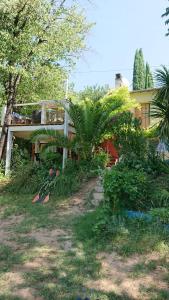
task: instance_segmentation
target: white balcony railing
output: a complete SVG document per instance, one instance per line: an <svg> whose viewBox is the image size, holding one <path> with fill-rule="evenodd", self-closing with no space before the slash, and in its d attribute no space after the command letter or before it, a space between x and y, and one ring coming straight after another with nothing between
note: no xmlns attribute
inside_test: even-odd
<svg viewBox="0 0 169 300"><path fill-rule="evenodd" d="M65 100L60 101L54 100L49 100L47 101L43 101L36 103L23 103L14 105L14 107L13 111L11 115L11 125L16 126L25 125L29 126L34 125L59 125L64 124L65 120L65 112L64 108ZM1 117L1 127L4 123L4 119L6 110L6 106L2 108Z"/></svg>

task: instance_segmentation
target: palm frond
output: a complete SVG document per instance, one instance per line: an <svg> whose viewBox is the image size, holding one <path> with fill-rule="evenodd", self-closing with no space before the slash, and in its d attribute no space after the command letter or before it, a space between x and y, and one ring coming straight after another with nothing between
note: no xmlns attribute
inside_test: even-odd
<svg viewBox="0 0 169 300"><path fill-rule="evenodd" d="M41 129L36 131L31 135L31 139L33 142L37 141L44 140L49 143L55 143L55 146L62 147L69 147L70 141L68 137L66 136L64 136L64 134L52 129Z"/></svg>
<svg viewBox="0 0 169 300"><path fill-rule="evenodd" d="M159 134L162 139L169 139L169 69L166 68L168 67L162 66L162 68L156 70L155 76L159 89L156 95L152 101L152 103L151 116L157 119L158 121L158 128Z"/></svg>

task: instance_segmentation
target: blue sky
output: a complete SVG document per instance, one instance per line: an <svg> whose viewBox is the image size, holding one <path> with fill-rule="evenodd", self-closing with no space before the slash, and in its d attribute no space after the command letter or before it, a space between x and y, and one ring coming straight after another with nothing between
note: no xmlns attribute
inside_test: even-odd
<svg viewBox="0 0 169 300"><path fill-rule="evenodd" d="M75 84L75 89L80 90L89 85L99 84L100 85L109 84L112 88L114 85L114 81L115 73L121 72L132 84L132 71L134 56L136 48L142 48L145 59L153 68L151 69L155 70L154 66L159 66L162 64L169 65L169 38L165 37L166 29L161 15L169 4L168 0L121 0L117 1L113 0L92 0L92 4L87 4L85 0L84 1L87 19L92 22L96 22L87 39L88 51L84 53L78 63L75 71L80 73L75 73L71 75L71 79ZM109 73L105 71L110 70Z"/></svg>

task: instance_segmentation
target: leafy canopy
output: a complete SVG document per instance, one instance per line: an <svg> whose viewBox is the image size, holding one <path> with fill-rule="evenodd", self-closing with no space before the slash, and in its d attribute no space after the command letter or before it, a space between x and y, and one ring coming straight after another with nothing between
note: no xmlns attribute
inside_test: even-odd
<svg viewBox="0 0 169 300"><path fill-rule="evenodd" d="M83 89L85 90L80 91L77 98L79 99L77 100L82 100L89 99L93 101L97 101L104 97L104 95L108 93L109 89L110 89L108 85L103 86L95 85L93 86L87 86Z"/></svg>
<svg viewBox="0 0 169 300"><path fill-rule="evenodd" d="M69 68L71 67L80 54L81 50L85 49L85 37L91 26L87 23L82 11L80 11L74 1L68 5L66 0L59 0L55 1L51 0L2 0L0 3L0 81L3 85L7 93L11 76L14 83L16 75L21 75L22 81L18 93L21 97L27 98L28 89L33 98L37 94L49 97L49 89L51 89L51 97L55 94L59 85L57 81L63 82L63 77L66 77L65 70L65 66Z"/></svg>

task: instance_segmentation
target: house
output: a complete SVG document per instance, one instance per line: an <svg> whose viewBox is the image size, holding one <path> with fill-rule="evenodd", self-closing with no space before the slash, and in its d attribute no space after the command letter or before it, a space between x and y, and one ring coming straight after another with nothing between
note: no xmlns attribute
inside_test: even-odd
<svg viewBox="0 0 169 300"><path fill-rule="evenodd" d="M135 99L136 101L140 106L140 109L136 108L133 110L134 116L141 119L141 126L146 129L154 125L157 121L151 117L151 110L152 106L151 103L153 99L156 95L159 89L157 88L151 88L153 89L137 90L131 91L130 94L131 98Z"/></svg>
<svg viewBox="0 0 169 300"><path fill-rule="evenodd" d="M11 123L8 127L8 132L6 148L6 157L5 172L6 176L10 171L11 159L13 144L13 138L17 137L25 139L29 139L34 131L45 128L46 129L53 129L63 133L67 136L74 134L74 129L69 120L68 115L64 107L69 105L66 100L56 101L58 100L50 100L48 101L42 101L34 103L18 104L14 105L14 110L11 116ZM32 144L32 158L36 160L36 154L40 152L40 148L44 146L42 145L46 142L43 140L39 143ZM3 107L1 115L0 134L4 123L5 107ZM62 165L64 169L64 167L67 156L67 150L63 148L63 160Z"/></svg>
<svg viewBox="0 0 169 300"><path fill-rule="evenodd" d="M138 90L130 91L130 95L132 99L137 100L135 101L139 104L139 108L135 108L131 109L131 111L135 117L140 119L142 128L147 129L154 125L157 121L157 120L152 118L151 115L151 107L152 109L151 103L156 94L159 89L157 88L154 88L150 89ZM110 164L114 164L114 163L118 158L118 153L115 148L112 140L106 140L102 145L103 149L111 156ZM128 80L124 78L121 74L116 74L115 79L115 88L119 88L125 86L129 88L129 84Z"/></svg>
<svg viewBox="0 0 169 300"><path fill-rule="evenodd" d="M156 95L159 89L157 88L150 88L152 89L134 90L130 91L130 95L132 99L135 99L138 104L139 104L140 108L136 108L132 110L131 110L135 117L140 118L141 122L141 126L146 129L154 125L156 121L151 116L151 103L153 99ZM121 74L116 74L115 79L115 88L120 88L118 87L127 86L129 89L129 84L128 80L124 78Z"/></svg>
<svg viewBox="0 0 169 300"><path fill-rule="evenodd" d="M26 103L18 104L14 105L14 110L11 116L11 123L8 128L8 133L6 149L6 157L5 174L8 174L10 170L12 150L13 144L13 139L17 137L25 139L29 139L34 131L45 128L46 129L52 129L57 130L64 133L65 135L70 136L74 134L74 128L70 122L68 115L65 109L64 110L65 105L69 105L66 100L56 101L58 100L50 100L48 101L43 101L32 103ZM134 108L132 111L135 116L141 119L142 125L143 128L147 128L154 124L154 120L150 117L151 106L151 102L159 89L154 88L154 89L141 90L137 91L131 91L130 95L132 99L133 97L140 106L140 109ZM105 151L109 153L112 158L112 164L118 158L118 154L111 141L105 141L102 146ZM32 144L32 157L35 161L38 157L37 155L40 151L45 141L42 140L40 143L36 143ZM123 78L121 74L116 74L115 83L116 88L123 86L129 85L128 81ZM4 121L5 111L5 107L3 107L1 117L0 134ZM62 165L64 169L64 167L67 156L67 150L63 148L63 161Z"/></svg>

